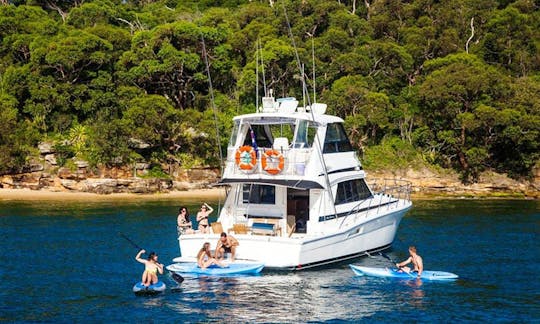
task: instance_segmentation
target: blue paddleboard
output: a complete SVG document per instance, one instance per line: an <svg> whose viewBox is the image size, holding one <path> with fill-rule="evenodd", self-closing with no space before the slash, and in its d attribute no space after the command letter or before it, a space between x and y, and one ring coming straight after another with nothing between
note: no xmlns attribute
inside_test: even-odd
<svg viewBox="0 0 540 324"><path fill-rule="evenodd" d="M220 267L216 265L212 265L205 269L199 267L196 262L184 262L172 264L166 267L166 269L175 273L181 273L199 275L219 276L222 275L233 275L256 274L261 272L264 267L264 264L256 263L233 263L229 264L225 267Z"/></svg>
<svg viewBox="0 0 540 324"><path fill-rule="evenodd" d="M384 268L366 267L353 265L351 264L350 266L354 273L359 276L369 276L389 278L395 278L411 280L413 279L417 279L417 273L408 273L394 269ZM434 271L424 270L419 278L429 280L453 280L458 279L458 275L448 272L438 271Z"/></svg>
<svg viewBox="0 0 540 324"><path fill-rule="evenodd" d="M156 282L158 283L149 286L145 286L140 282L139 282L133 286L133 292L137 295L156 295L161 293L166 290L166 285L161 281Z"/></svg>

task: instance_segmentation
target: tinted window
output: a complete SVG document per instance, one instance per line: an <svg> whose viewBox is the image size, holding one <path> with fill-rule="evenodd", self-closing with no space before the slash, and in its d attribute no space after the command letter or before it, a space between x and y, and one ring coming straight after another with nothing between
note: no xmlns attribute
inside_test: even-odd
<svg viewBox="0 0 540 324"><path fill-rule="evenodd" d="M325 138L323 153L332 153L352 151L353 150L349 140L341 123L334 123L332 124L328 124L327 127Z"/></svg>
<svg viewBox="0 0 540 324"><path fill-rule="evenodd" d="M355 180L346 181L338 184L337 192L335 200L336 200L336 205L358 201L360 201L371 197L372 195L368 187L363 179L353 179Z"/></svg>
<svg viewBox="0 0 540 324"><path fill-rule="evenodd" d="M243 184L243 203L246 204L250 203L253 204L275 204L275 186L264 185L248 184Z"/></svg>

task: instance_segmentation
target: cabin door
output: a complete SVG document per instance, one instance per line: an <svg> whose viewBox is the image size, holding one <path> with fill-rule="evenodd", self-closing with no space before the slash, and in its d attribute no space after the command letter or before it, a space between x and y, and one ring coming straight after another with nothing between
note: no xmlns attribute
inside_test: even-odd
<svg viewBox="0 0 540 324"><path fill-rule="evenodd" d="M309 190L302 190L298 189L288 188L287 193L287 227L289 234L293 233L306 233L307 227L307 222L309 218Z"/></svg>

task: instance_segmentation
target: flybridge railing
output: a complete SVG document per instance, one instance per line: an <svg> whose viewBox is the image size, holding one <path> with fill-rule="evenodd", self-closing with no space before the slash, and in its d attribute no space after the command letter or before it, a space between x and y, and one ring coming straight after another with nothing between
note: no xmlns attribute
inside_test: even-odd
<svg viewBox="0 0 540 324"><path fill-rule="evenodd" d="M305 176L305 168L312 150L311 148L292 148L282 149L258 148L256 152L256 159L253 159L253 155L249 152L241 152L239 161L237 161L237 150L229 150L226 161L227 169L230 175L248 175L285 176Z"/></svg>
<svg viewBox="0 0 540 324"><path fill-rule="evenodd" d="M359 217L367 217L369 213L376 210L377 215L383 209L389 210L410 204L410 196L412 189L412 184L410 181L398 179L372 179L369 185L373 193L372 197L361 202L356 206L344 217L340 224L340 228L344 225L346 220L354 214L354 220L357 221Z"/></svg>

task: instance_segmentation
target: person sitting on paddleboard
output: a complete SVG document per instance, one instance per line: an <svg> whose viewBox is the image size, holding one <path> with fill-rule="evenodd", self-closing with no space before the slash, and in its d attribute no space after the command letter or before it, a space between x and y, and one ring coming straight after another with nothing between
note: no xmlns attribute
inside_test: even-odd
<svg viewBox="0 0 540 324"><path fill-rule="evenodd" d="M411 268L405 265L412 263L414 266L412 272L417 272L417 277L420 278L423 271L423 261L421 257L417 254L416 247L414 246L410 246L409 249L409 253L410 255L408 259L399 263L396 263L396 266L401 270L405 272L410 273L411 272Z"/></svg>
<svg viewBox="0 0 540 324"><path fill-rule="evenodd" d="M199 223L199 227L198 228L200 232L201 233L205 234L210 233L208 217L213 212L213 208L208 205L207 203L203 203L200 210L197 214L196 218Z"/></svg>
<svg viewBox="0 0 540 324"><path fill-rule="evenodd" d="M135 258L138 262L145 264L145 269L142 275L142 284L147 287L158 282L157 273L163 274L163 264L158 263L158 255L153 252L150 253L147 260L141 258L141 255L147 252L143 249L138 252Z"/></svg>
<svg viewBox="0 0 540 324"><path fill-rule="evenodd" d="M206 242L205 242L202 247L198 253L197 258L197 262L198 266L202 269L205 269L210 266L214 264L223 267L224 265L213 257L211 256L210 247L210 243Z"/></svg>
<svg viewBox="0 0 540 324"><path fill-rule="evenodd" d="M236 248L239 244L239 243L235 238L231 236L227 236L226 232L222 232L219 239L216 247L215 254L216 259L220 260L224 258L225 253L231 253L231 262L234 262L235 258Z"/></svg>

